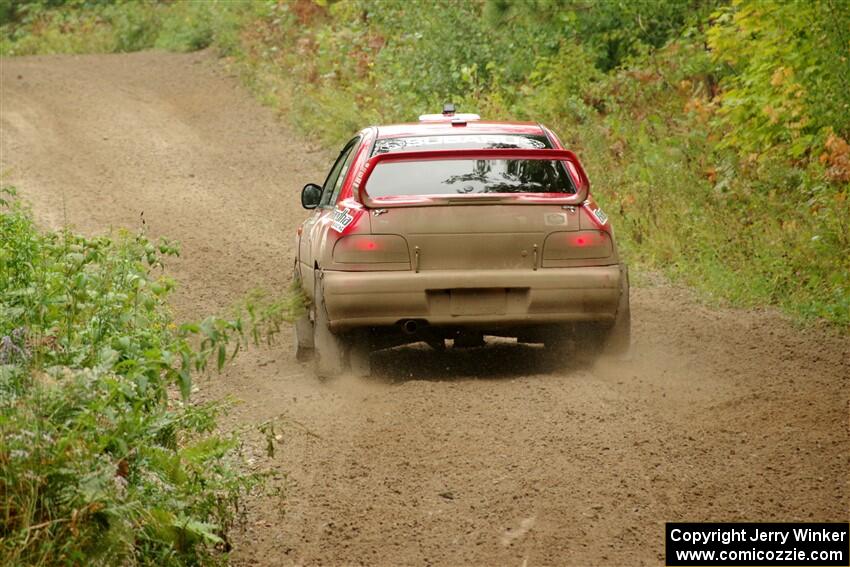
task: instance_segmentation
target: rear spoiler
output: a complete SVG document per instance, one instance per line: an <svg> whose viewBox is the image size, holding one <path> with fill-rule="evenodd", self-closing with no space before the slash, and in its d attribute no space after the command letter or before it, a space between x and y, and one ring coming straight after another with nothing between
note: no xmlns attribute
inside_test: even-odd
<svg viewBox="0 0 850 567"><path fill-rule="evenodd" d="M568 150L542 149L470 149L468 150L431 150L407 152L385 153L371 157L358 174L354 181L352 192L364 206L371 208L394 206L417 206L462 200L472 202L479 199L483 201L499 200L498 194L443 195L421 196L398 196L372 199L366 191L367 181L379 163L390 162L464 159L546 160L562 161L577 189L577 194L546 193L510 194L510 202L517 204L553 204L580 205L587 199L589 192L589 180L576 155Z"/></svg>

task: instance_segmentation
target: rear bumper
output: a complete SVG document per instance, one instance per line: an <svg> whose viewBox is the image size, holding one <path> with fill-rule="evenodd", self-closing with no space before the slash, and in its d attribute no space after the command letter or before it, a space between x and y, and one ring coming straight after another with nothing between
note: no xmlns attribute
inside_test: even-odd
<svg viewBox="0 0 850 567"><path fill-rule="evenodd" d="M529 326L552 323L586 321L614 322L621 291L627 292L623 265L593 267L543 268L536 270L464 270L369 272L322 271L325 302L332 330L339 331L362 327L392 326L405 319L417 319L433 326L474 326L501 327Z"/></svg>

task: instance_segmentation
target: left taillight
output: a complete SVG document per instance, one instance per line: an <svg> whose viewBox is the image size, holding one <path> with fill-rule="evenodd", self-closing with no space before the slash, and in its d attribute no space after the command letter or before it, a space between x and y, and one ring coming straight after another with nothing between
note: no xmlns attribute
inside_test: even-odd
<svg viewBox="0 0 850 567"><path fill-rule="evenodd" d="M340 238L335 245L333 251L333 259L335 263L346 264L392 264L409 263L410 259L407 243L403 237L396 235L350 235Z"/></svg>

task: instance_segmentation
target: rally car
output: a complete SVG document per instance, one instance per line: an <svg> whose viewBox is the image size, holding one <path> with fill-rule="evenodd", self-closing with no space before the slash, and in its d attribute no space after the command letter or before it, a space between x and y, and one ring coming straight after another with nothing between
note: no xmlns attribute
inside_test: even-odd
<svg viewBox="0 0 850 567"><path fill-rule="evenodd" d="M437 349L481 346L485 336L515 337L519 342L541 343L558 353L625 353L631 341L628 270L619 257L610 220L590 195L588 178L577 156L563 146L553 131L537 123L481 121L476 114L459 114L448 104L441 114L423 115L418 123L365 127L344 146L323 184L306 184L301 193L302 207L314 212L297 228L294 278L308 298L309 310L295 323L297 359L315 359L319 376L332 376L347 370L368 375L370 351L422 341Z"/></svg>

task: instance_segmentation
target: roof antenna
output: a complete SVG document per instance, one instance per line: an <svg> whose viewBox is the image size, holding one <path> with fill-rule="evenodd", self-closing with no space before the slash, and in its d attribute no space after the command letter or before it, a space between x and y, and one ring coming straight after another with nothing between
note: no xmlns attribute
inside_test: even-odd
<svg viewBox="0 0 850 567"><path fill-rule="evenodd" d="M451 116L455 114L456 110L455 105L452 103L445 103L443 107L442 114L446 116Z"/></svg>

